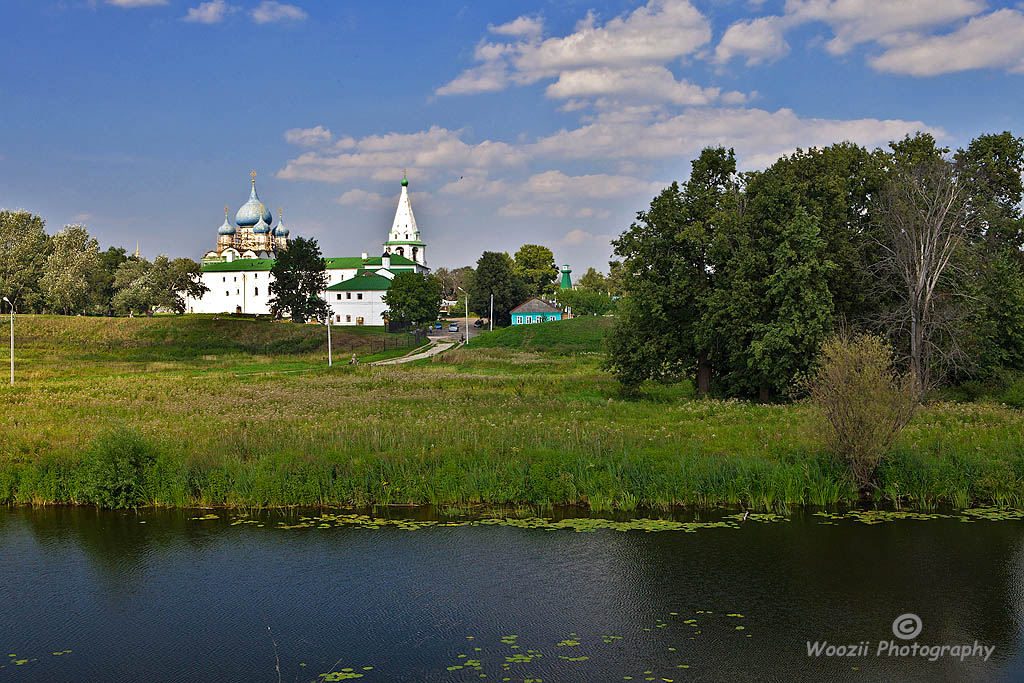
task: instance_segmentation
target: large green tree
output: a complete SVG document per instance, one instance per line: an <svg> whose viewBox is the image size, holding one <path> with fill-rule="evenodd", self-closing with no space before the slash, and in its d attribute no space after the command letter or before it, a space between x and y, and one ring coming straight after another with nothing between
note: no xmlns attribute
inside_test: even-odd
<svg viewBox="0 0 1024 683"><path fill-rule="evenodd" d="M158 255L151 264L147 259L130 257L118 266L114 280L115 294L112 301L113 310L123 314L129 312L150 314L158 309L182 314L185 310L184 296L201 297L208 289L201 282L201 272L199 263L187 258L170 259L165 255Z"/></svg>
<svg viewBox="0 0 1024 683"><path fill-rule="evenodd" d="M81 225L69 225L51 237L51 248L40 283L46 304L52 309L64 314L84 312L89 301L91 292L90 285L95 279L100 267L98 240L90 236L87 229Z"/></svg>
<svg viewBox="0 0 1024 683"><path fill-rule="evenodd" d="M424 275L410 271L404 271L397 274L391 283L390 287L383 297L383 301L388 308L385 315L389 321L418 325L438 320L442 290L442 283L437 277Z"/></svg>
<svg viewBox="0 0 1024 683"><path fill-rule="evenodd" d="M49 252L49 242L45 230L45 221L40 217L25 211L12 211L2 210L0 214L0 296L6 296L14 303L16 310L27 311L37 310L42 298L40 283Z"/></svg>
<svg viewBox="0 0 1024 683"><path fill-rule="evenodd" d="M469 296L469 307L474 311L485 316L490 310L491 295L493 295L494 321L500 325L510 324L510 311L531 296L531 290L514 271L513 262L507 253L499 252L484 252L477 262L476 268L468 290Z"/></svg>
<svg viewBox="0 0 1024 683"><path fill-rule="evenodd" d="M531 244L525 244L515 253L513 269L515 273L525 284L527 296L540 296L551 291L558 275L558 270L555 264L553 252L548 248L541 245Z"/></svg>
<svg viewBox="0 0 1024 683"><path fill-rule="evenodd" d="M703 395L710 390L712 374L712 346L714 337L704 329L708 302L722 273L714 260L714 245L727 225L734 222L738 210L739 188L733 150L706 148L692 164L690 179L682 186L675 182L653 200L648 210L637 214L637 221L613 243L616 254L622 257L621 276L628 301L618 308L618 322L608 338L608 366L626 389L634 388L646 379L693 375Z"/></svg>
<svg viewBox="0 0 1024 683"><path fill-rule="evenodd" d="M271 311L276 316L290 316L294 322L303 323L309 320L322 320L329 314L329 308L320 296L327 286L326 264L315 239L298 237L291 241L287 249L279 253L275 262L270 271L273 279L269 286Z"/></svg>

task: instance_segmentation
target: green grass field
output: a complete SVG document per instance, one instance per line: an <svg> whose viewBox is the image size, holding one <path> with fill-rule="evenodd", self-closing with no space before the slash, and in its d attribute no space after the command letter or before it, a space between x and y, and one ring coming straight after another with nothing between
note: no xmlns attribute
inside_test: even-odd
<svg viewBox="0 0 1024 683"><path fill-rule="evenodd" d="M654 385L638 398L622 398L595 350L606 319L583 319L498 331L483 337L489 344L454 350L425 361L398 366L325 368L326 349L315 346L323 328L258 321L214 320L195 317L146 319L24 318L16 321L32 345L19 362L17 385L0 387L0 502L245 506L409 504L467 505L580 504L599 510L730 504L780 511L794 505L846 505L858 500L842 468L825 450L820 425L807 405L761 405L740 401L695 400L689 384ZM930 404L904 434L882 474L878 495L917 508L979 504L1024 506L1024 418L1019 411L995 404Z"/></svg>

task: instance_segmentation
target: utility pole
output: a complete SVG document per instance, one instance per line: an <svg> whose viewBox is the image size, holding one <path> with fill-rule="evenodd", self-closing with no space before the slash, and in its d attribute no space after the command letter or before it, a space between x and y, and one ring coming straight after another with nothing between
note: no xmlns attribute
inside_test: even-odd
<svg viewBox="0 0 1024 683"><path fill-rule="evenodd" d="M490 298L490 304L489 325L489 331L493 331L493 293L491 293Z"/></svg>
<svg viewBox="0 0 1024 683"><path fill-rule="evenodd" d="M465 290L460 287L457 288L465 294L466 294L466 302L465 325L465 342L468 346L470 337L468 320L468 294Z"/></svg>
<svg viewBox="0 0 1024 683"><path fill-rule="evenodd" d="M14 307L12 302L5 296L2 300L8 303L10 307L10 383L13 387L14 381Z"/></svg>
<svg viewBox="0 0 1024 683"><path fill-rule="evenodd" d="M331 331L331 315L329 314L327 318L327 329L328 351L328 366L331 367L332 365L332 354Z"/></svg>

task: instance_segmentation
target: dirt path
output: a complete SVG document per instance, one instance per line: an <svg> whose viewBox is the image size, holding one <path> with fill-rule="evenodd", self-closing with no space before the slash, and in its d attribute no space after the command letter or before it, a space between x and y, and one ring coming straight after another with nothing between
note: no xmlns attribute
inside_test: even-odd
<svg viewBox="0 0 1024 683"><path fill-rule="evenodd" d="M369 363L369 365L388 365L404 363L429 357L442 352L450 348L456 344L455 342L440 341L424 351L415 354L384 360Z"/></svg>

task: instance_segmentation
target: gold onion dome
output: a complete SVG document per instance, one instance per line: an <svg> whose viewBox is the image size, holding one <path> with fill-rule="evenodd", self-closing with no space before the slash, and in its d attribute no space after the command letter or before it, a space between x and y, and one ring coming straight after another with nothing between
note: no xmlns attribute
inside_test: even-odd
<svg viewBox="0 0 1024 683"><path fill-rule="evenodd" d="M259 198L255 186L255 170L252 173L252 186L249 200L240 208L236 214L235 221L239 227L253 227L257 225L261 219L268 227L272 222L272 215L269 210L264 207Z"/></svg>

